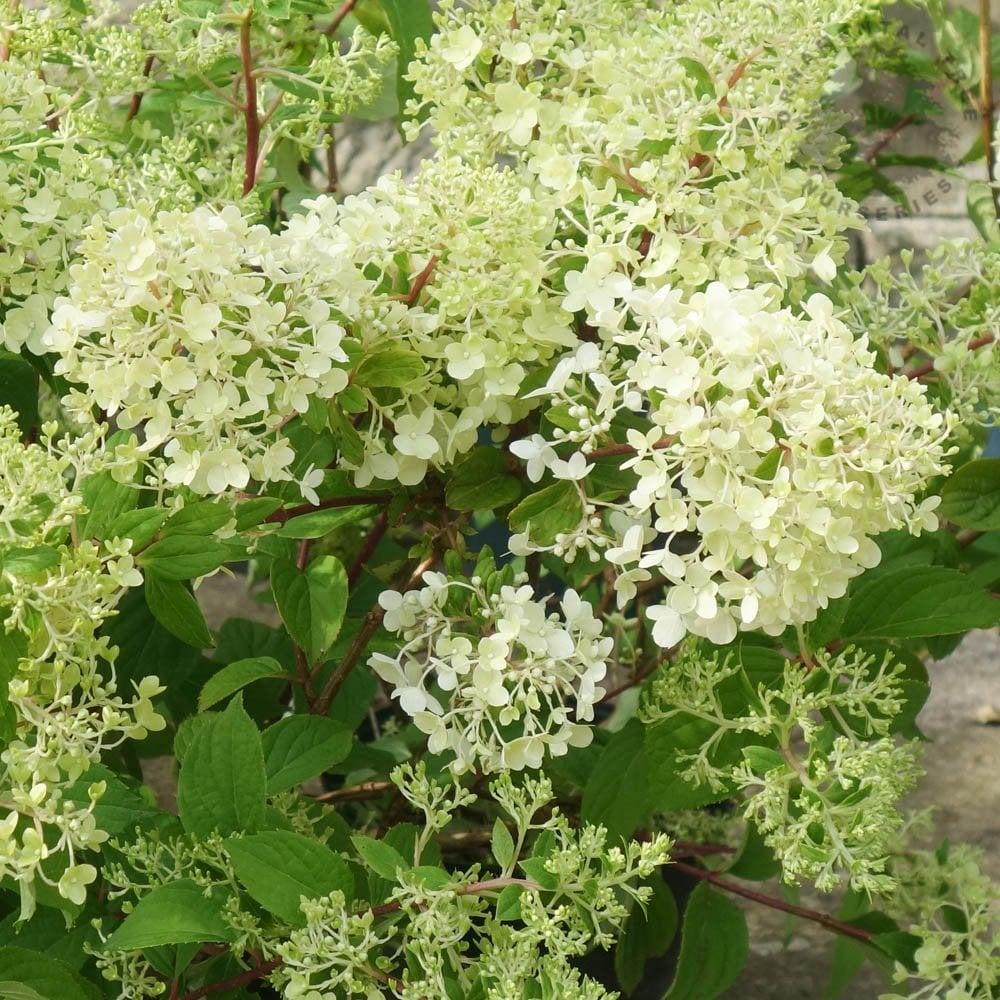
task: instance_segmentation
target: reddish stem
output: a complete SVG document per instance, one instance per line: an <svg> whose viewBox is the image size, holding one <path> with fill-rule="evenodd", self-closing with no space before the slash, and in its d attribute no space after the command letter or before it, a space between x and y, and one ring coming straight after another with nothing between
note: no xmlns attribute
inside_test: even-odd
<svg viewBox="0 0 1000 1000"><path fill-rule="evenodd" d="M790 904L780 899L766 895L734 883L713 872L702 869L682 861L673 861L673 867L691 876L707 882L723 890L783 912L809 920L839 934L866 943L872 939L872 933L861 928L842 922L822 912Z"/></svg>
<svg viewBox="0 0 1000 1000"><path fill-rule="evenodd" d="M330 25L325 29L325 33L329 35L334 35L342 23L351 12L357 4L359 0L345 0L335 15Z"/></svg>
<svg viewBox="0 0 1000 1000"><path fill-rule="evenodd" d="M908 379L914 379L919 378L934 371L934 362L931 361L908 371L904 373ZM969 342L967 349L971 351L995 342L995 335L991 334L986 334Z"/></svg>
<svg viewBox="0 0 1000 1000"><path fill-rule="evenodd" d="M382 623L386 610L377 604L367 615L338 667L327 683L318 699L310 705L312 714L324 715L328 714L331 703L368 645L371 639ZM419 585L423 576L437 561L438 555L434 553L418 565L403 588L404 592L413 589Z"/></svg>
<svg viewBox="0 0 1000 1000"><path fill-rule="evenodd" d="M246 149L243 194L247 194L252 190L256 183L261 128L257 104L257 85L253 70L251 42L251 29L253 10L251 6L242 22L240 29L240 54L245 93L243 109L246 129Z"/></svg>
<svg viewBox="0 0 1000 1000"><path fill-rule="evenodd" d="M202 997L247 985L267 975L283 964L283 958L277 957L260 963L252 969L231 978L201 987L185 995L179 1000L198 1000Z"/></svg>
<svg viewBox="0 0 1000 1000"><path fill-rule="evenodd" d="M354 586L360 577L365 565L372 556L388 529L388 512L383 510L358 553L348 573L348 582L350 587Z"/></svg>
<svg viewBox="0 0 1000 1000"><path fill-rule="evenodd" d="M437 255L432 255L428 262L420 273L415 278L409 291L403 299L404 303L409 307L414 306L433 273L440 259Z"/></svg>
<svg viewBox="0 0 1000 1000"><path fill-rule="evenodd" d="M913 114L906 114L900 118L898 122L877 142L863 155L862 159L867 162L872 162L878 154L896 138L902 130L914 121L915 117Z"/></svg>
<svg viewBox="0 0 1000 1000"><path fill-rule="evenodd" d="M598 459L607 457L635 455L637 450L632 446L624 443L606 446L601 448L595 449L585 455L588 460ZM667 448L672 444L673 438L665 437L653 443L651 447L656 450L661 450Z"/></svg>
<svg viewBox="0 0 1000 1000"><path fill-rule="evenodd" d="M126 117L126 122L130 121L135 118L140 109L144 94L144 91L137 91L132 94ZM155 56L149 55L144 63L143 76L147 78L150 76L155 60Z"/></svg>

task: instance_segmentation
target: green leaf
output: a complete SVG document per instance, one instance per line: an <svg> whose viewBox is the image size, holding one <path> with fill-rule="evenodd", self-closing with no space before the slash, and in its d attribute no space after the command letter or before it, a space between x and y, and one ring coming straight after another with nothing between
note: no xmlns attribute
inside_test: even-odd
<svg viewBox="0 0 1000 1000"><path fill-rule="evenodd" d="M673 941L678 926L678 912L674 895L657 872L641 883L650 888L652 893L645 906L634 905L616 946L614 960L616 976L626 994L632 993L642 979L646 961L652 957L663 955Z"/></svg>
<svg viewBox="0 0 1000 1000"><path fill-rule="evenodd" d="M289 18L291 7L291 0L255 0L257 8L269 18L276 20L285 20Z"/></svg>
<svg viewBox="0 0 1000 1000"><path fill-rule="evenodd" d="M508 505L517 500L521 492L520 482L510 474L503 454L496 448L482 447L477 449L452 472L446 488L446 502L452 509L462 511L485 511Z"/></svg>
<svg viewBox="0 0 1000 1000"><path fill-rule="evenodd" d="M1000 240L1000 224L997 219L994 197L991 185L983 181L971 181L967 187L967 210L970 218L985 241L993 243Z"/></svg>
<svg viewBox="0 0 1000 1000"><path fill-rule="evenodd" d="M768 747L756 745L752 745L743 748L742 753L751 770L756 774L763 776L773 770L786 770L789 765L783 756L775 749Z"/></svg>
<svg viewBox="0 0 1000 1000"><path fill-rule="evenodd" d="M233 514L229 507L219 501L199 501L190 504L171 515L163 526L162 532L164 536L172 534L184 534L204 536L209 535L233 521Z"/></svg>
<svg viewBox="0 0 1000 1000"><path fill-rule="evenodd" d="M153 539L169 512L159 507L149 507L140 509L128 510L113 519L104 533L107 538L121 537L131 539L133 543L132 550L136 551L144 547Z"/></svg>
<svg viewBox="0 0 1000 1000"><path fill-rule="evenodd" d="M501 922L521 919L521 910L520 901L521 897L526 890L523 885L507 885L500 893L496 900L495 913L496 919Z"/></svg>
<svg viewBox="0 0 1000 1000"><path fill-rule="evenodd" d="M205 682L198 699L198 711L202 712L216 704L237 691L259 679L287 677L287 673L278 661L271 657L263 656L247 658L235 661L225 666Z"/></svg>
<svg viewBox="0 0 1000 1000"><path fill-rule="evenodd" d="M765 881L781 872L781 865L770 848L764 842L755 823L747 823L745 829L743 843L732 864L727 868L726 874L750 881Z"/></svg>
<svg viewBox="0 0 1000 1000"><path fill-rule="evenodd" d="M629 838L648 813L647 763L644 742L645 726L633 718L620 730L614 734L598 759L583 792L581 807L581 818L584 822L606 826L612 843L617 837Z"/></svg>
<svg viewBox="0 0 1000 1000"><path fill-rule="evenodd" d="M729 788L715 790L707 785L695 786L680 776L686 765L680 759L683 754L700 747L715 734L716 729L710 722L681 714L675 717L645 727L644 743L649 781L649 808L650 812L671 811L696 808L728 798L731 793Z"/></svg>
<svg viewBox="0 0 1000 1000"><path fill-rule="evenodd" d="M198 535L174 534L153 543L138 556L137 562L146 574L165 580L189 580L213 573L225 560L226 548L213 539Z"/></svg>
<svg viewBox="0 0 1000 1000"><path fill-rule="evenodd" d="M214 645L213 639L200 606L186 583L176 580L160 579L154 576L148 576L144 590L147 605L154 618L172 635L194 648L204 649Z"/></svg>
<svg viewBox="0 0 1000 1000"><path fill-rule="evenodd" d="M348 597L347 575L341 563L333 556L326 555L314 560L303 573L289 560L276 560L272 566L271 583L275 601L282 619L293 639L305 652L310 663L316 663L336 640L342 625Z"/></svg>
<svg viewBox="0 0 1000 1000"><path fill-rule="evenodd" d="M104 782L107 786L105 792L94 805L93 814L99 828L113 835L117 834L157 815L159 810L138 792L130 788L112 771L101 764L92 764L84 775L62 790L62 801L72 803L82 810L90 806L89 787L97 782Z"/></svg>
<svg viewBox="0 0 1000 1000"><path fill-rule="evenodd" d="M225 709L196 731L180 769L177 798L180 817L187 832L200 837L216 832L224 836L238 832L255 832L263 821L266 793L266 778L260 733L244 709L241 696L237 696Z"/></svg>
<svg viewBox="0 0 1000 1000"><path fill-rule="evenodd" d="M697 96L715 98L716 94L716 88L714 80L705 66L696 60L688 57L681 57L677 60L685 69L694 83Z"/></svg>
<svg viewBox="0 0 1000 1000"><path fill-rule="evenodd" d="M865 638L900 639L952 634L975 628L988 628L1000 620L1000 603L972 583L961 572L938 566L902 569L880 574L854 591L842 626L841 637L848 642Z"/></svg>
<svg viewBox="0 0 1000 1000"><path fill-rule="evenodd" d="M281 919L296 926L303 926L306 921L300 909L300 896L313 899L325 896L336 890L342 891L349 902L354 896L354 884L350 869L346 861L326 846L301 834L288 831L267 831L256 834L227 840L223 844L232 859L236 873L252 898Z"/></svg>
<svg viewBox="0 0 1000 1000"><path fill-rule="evenodd" d="M87 511L78 521L78 537L105 540L114 536L108 530L119 517L136 508L140 497L140 491L133 485L117 482L108 471L86 476L79 486ZM109 437L105 445L105 450L111 453L117 444L131 437L130 432L120 431Z"/></svg>
<svg viewBox="0 0 1000 1000"><path fill-rule="evenodd" d="M345 759L351 751L354 732L333 719L310 715L295 715L281 720L265 730L262 739L268 795L274 795L307 781Z"/></svg>
<svg viewBox="0 0 1000 1000"><path fill-rule="evenodd" d="M3 554L0 564L4 572L16 577L26 577L41 573L58 565L61 561L61 556L58 550L49 546L42 545L28 548L12 549Z"/></svg>
<svg viewBox="0 0 1000 1000"><path fill-rule="evenodd" d="M916 972L917 966L914 955L916 951L923 943L923 939L916 935L901 931L894 931L872 935L870 940L873 945L912 972Z"/></svg>
<svg viewBox="0 0 1000 1000"><path fill-rule="evenodd" d="M208 892L187 877L159 886L143 897L121 925L105 940L104 951L133 951L155 946L188 943L231 942L237 939L237 931L228 926L221 916L222 906L227 893L217 889Z"/></svg>
<svg viewBox="0 0 1000 1000"><path fill-rule="evenodd" d="M677 970L672 986L662 1000L714 1000L736 980L746 960L748 952L748 935L744 915L735 903L702 883L696 887L689 898L684 916Z"/></svg>
<svg viewBox="0 0 1000 1000"><path fill-rule="evenodd" d="M25 437L38 422L37 395L38 376L33 366L19 355L5 350L0 350L0 406L8 405L17 415L17 421L21 435Z"/></svg>
<svg viewBox="0 0 1000 1000"><path fill-rule="evenodd" d="M46 1000L45 996L25 984L8 980L0 980L0 997L3 1000Z"/></svg>
<svg viewBox="0 0 1000 1000"><path fill-rule="evenodd" d="M495 859L502 869L507 869L513 860L515 844L510 832L502 819L498 817L495 821L491 841L491 849Z"/></svg>
<svg viewBox="0 0 1000 1000"><path fill-rule="evenodd" d="M381 0L381 5L387 17L392 37L398 46L396 90L401 121L407 114L406 107L409 100L415 96L414 84L406 78L409 71L409 66L415 55L417 38L429 40L433 30L433 22L428 0Z"/></svg>
<svg viewBox="0 0 1000 1000"><path fill-rule="evenodd" d="M580 523L582 512L579 495L573 483L566 481L560 481L526 497L509 514L509 525L515 532L526 532L530 527L530 537L542 545L552 544L557 534L570 531Z"/></svg>
<svg viewBox="0 0 1000 1000"><path fill-rule="evenodd" d="M395 349L389 349L369 355L363 359L354 374L353 384L364 387L381 387L404 388L425 374L427 365L420 356L410 351Z"/></svg>
<svg viewBox="0 0 1000 1000"><path fill-rule="evenodd" d="M258 497L238 504L235 510L236 528L237 532L243 532L258 525L271 514L282 507L283 503L280 499L269 497Z"/></svg>
<svg viewBox="0 0 1000 1000"><path fill-rule="evenodd" d="M275 535L282 538L301 539L313 539L323 537L339 527L362 520L377 513L378 507L372 504L359 504L358 506L320 510L304 514L287 521Z"/></svg>
<svg viewBox="0 0 1000 1000"><path fill-rule="evenodd" d="M399 869L407 870L411 867L397 850L384 841L357 834L351 838L352 842L360 857L370 869L383 878L395 883Z"/></svg>
<svg viewBox="0 0 1000 1000"><path fill-rule="evenodd" d="M941 504L937 511L941 516L963 528L979 531L988 531L1000 528L1000 459L990 458L970 462L964 465L946 481L941 492Z"/></svg>
<svg viewBox="0 0 1000 1000"><path fill-rule="evenodd" d="M13 1000L34 1000L37 996L47 1000L101 1000L102 992L96 985L87 981L67 963L53 955L15 946L0 947L0 996L7 995Z"/></svg>

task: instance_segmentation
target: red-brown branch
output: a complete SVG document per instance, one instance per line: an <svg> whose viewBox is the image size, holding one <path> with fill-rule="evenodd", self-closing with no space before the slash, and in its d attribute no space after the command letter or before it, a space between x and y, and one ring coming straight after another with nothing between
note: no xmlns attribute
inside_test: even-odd
<svg viewBox="0 0 1000 1000"><path fill-rule="evenodd" d="M866 930L843 922L822 912L794 905L729 881L718 874L681 861L673 861L673 867L691 876L707 882L723 890L780 911L814 922L836 933L866 943L870 941L874 934Z"/></svg>
<svg viewBox="0 0 1000 1000"><path fill-rule="evenodd" d="M240 54L242 73L244 84L244 102L242 109L244 114L246 133L246 147L243 191L244 195L250 192L256 184L258 154L259 156L261 126L257 104L257 84L253 66L251 42L251 31L253 8L250 8L242 21L240 29Z"/></svg>
<svg viewBox="0 0 1000 1000"><path fill-rule="evenodd" d="M913 114L906 114L900 118L894 126L885 133L881 139L877 142L863 155L862 159L867 162L872 162L879 153L885 148L899 135L902 130L914 121L915 117Z"/></svg>
<svg viewBox="0 0 1000 1000"><path fill-rule="evenodd" d="M201 987L185 995L179 1000L196 1000L217 993L247 985L267 975L283 964L283 958L276 957L267 961L260 963L251 969L236 976Z"/></svg>
<svg viewBox="0 0 1000 1000"><path fill-rule="evenodd" d="M135 118L140 109L144 94L144 91L137 91L132 94L128 110L126 116L126 122L130 121ZM155 56L149 55L145 61L143 71L143 76L147 78L150 76L155 60Z"/></svg>
<svg viewBox="0 0 1000 1000"><path fill-rule="evenodd" d="M636 449L632 446L624 443L607 446L593 450L584 456L589 460L599 459L607 457L636 455ZM653 443L651 447L655 450L661 450L669 447L674 438L665 437Z"/></svg>
<svg viewBox="0 0 1000 1000"><path fill-rule="evenodd" d="M335 15L329 26L325 29L325 33L329 35L335 34L347 16L351 13L359 0L345 0Z"/></svg>
<svg viewBox="0 0 1000 1000"><path fill-rule="evenodd" d="M934 371L934 362L930 361L904 373L908 379L917 379ZM995 334L986 334L969 342L967 349L971 351L995 342Z"/></svg>
<svg viewBox="0 0 1000 1000"><path fill-rule="evenodd" d="M388 529L388 512L383 510L358 553L348 572L348 582L350 587L354 586L360 577L367 562L371 558Z"/></svg>

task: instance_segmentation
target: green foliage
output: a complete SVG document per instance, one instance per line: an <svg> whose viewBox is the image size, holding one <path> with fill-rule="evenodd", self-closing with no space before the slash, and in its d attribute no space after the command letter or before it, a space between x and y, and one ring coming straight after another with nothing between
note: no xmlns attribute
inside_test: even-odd
<svg viewBox="0 0 1000 1000"><path fill-rule="evenodd" d="M9 6L0 36L0 870L0 996L20 1000L257 995L601 1000L614 994L579 970L579 958L612 949L618 986L628 996L675 943L668 1000L708 1000L738 986L749 937L732 893L785 909L758 884L777 877L791 900L802 882L848 893L838 914L792 908L837 934L830 998L869 960L904 994L926 1000L996 1000L996 892L968 847L923 848L900 803L919 777L919 713L930 692L924 658L945 656L969 630L1000 622L1000 460L982 458L983 430L1000 416L997 195L983 180L967 185L967 214L983 239L935 247L918 273L908 252L855 273L844 263L860 200L877 191L909 210L898 170L960 174L933 154L896 152L895 135L969 103L985 72L978 17L929 0L937 51L908 50L873 0L807 4L559 2L361 0L155 0L114 23L88 0ZM436 156L353 197L341 197L336 162L347 117L395 118L408 141L433 131ZM208 628L200 586L207 576L236 573L274 625L234 617ZM839 113L847 66L902 85L849 124ZM176 817L142 783L143 757L177 768ZM661 869L672 864L698 886L676 900ZM963 162L986 159L981 138Z"/></svg>

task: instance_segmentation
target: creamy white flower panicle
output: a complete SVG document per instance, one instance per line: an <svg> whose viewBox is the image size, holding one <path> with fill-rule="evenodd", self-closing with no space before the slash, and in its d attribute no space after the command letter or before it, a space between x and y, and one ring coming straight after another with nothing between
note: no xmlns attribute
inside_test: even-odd
<svg viewBox="0 0 1000 1000"><path fill-rule="evenodd" d="M325 196L306 203L307 214L294 218L277 241L278 250L303 269L312 294L332 303L355 300L359 289L345 289L340 273L344 260L374 279L374 289L359 300L359 313L348 326L353 339L344 345L362 362L349 391L337 400L356 432L343 426L342 460L362 486L378 480L417 484L430 468L444 468L474 446L481 426L513 424L532 409L520 388L528 375L577 341L568 318L545 286L547 275L544 251L556 227L551 203L536 198L517 173L492 166L473 167L453 157L427 161L412 182L390 175L361 195L347 198L343 204Z"/></svg>
<svg viewBox="0 0 1000 1000"><path fill-rule="evenodd" d="M264 226L251 226L237 207L148 214L141 206L113 211L106 220L95 220L80 248L81 262L72 266L69 294L57 300L40 348L59 354L55 369L75 386L63 404L85 422L95 404L125 428L143 427L143 438L119 449L146 461L156 483L187 487L202 495L245 489L251 478L262 483L289 479L294 452L283 439L272 436L292 412L307 410L310 398L327 399L347 386L344 318L351 301L341 302L339 310L303 290L301 277L270 250L271 236ZM345 262L348 280L366 286L364 278Z"/></svg>
<svg viewBox="0 0 1000 1000"><path fill-rule="evenodd" d="M880 560L871 536L899 527L915 533L934 528L936 498L918 499L926 481L944 470L950 423L932 408L921 385L877 372L864 340L854 338L823 295L812 295L800 311L778 307L778 289L764 286L736 291L716 283L688 298L669 288L624 287L617 300L619 324L607 328L595 314L600 344L586 344L558 366L543 391L566 417L551 443L537 438L514 447L528 461L534 478L543 466L562 479L567 465L578 467L583 503L579 528L548 545L533 542L530 527L511 541L515 552L552 551L571 559L581 550L602 556L622 571L616 584L621 607L634 596L636 583L660 577L668 587L664 601L649 608L656 643L669 648L690 633L726 644L741 630L760 629L777 635L790 623L808 622L856 576ZM599 452L614 423L628 416L627 455L620 460L627 500L587 501L584 459ZM568 445L575 449L566 463L556 455Z"/></svg>
<svg viewBox="0 0 1000 1000"><path fill-rule="evenodd" d="M450 580L440 573L425 573L423 588L403 594L389 590L380 595L385 627L405 640L396 658L377 653L368 660L373 670L392 687L392 695L421 731L428 733L431 753L451 752L453 771L538 768L545 754L562 755L571 746L589 745L594 706L603 696L602 682L613 640L601 636L601 624L573 589L566 592L560 604L561 612L549 614L522 577L492 594L476 576L470 582Z"/></svg>

